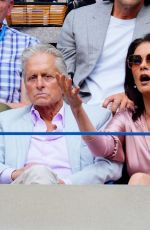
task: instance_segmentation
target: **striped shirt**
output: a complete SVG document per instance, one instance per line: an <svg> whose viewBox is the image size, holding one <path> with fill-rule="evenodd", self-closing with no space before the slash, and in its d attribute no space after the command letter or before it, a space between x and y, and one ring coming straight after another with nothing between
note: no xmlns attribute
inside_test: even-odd
<svg viewBox="0 0 150 230"><path fill-rule="evenodd" d="M22 33L3 24L2 28L0 28L0 101L3 102L19 102L21 98L21 79L22 75L21 66L21 56L24 49L37 43L39 43L37 39L26 34Z"/></svg>

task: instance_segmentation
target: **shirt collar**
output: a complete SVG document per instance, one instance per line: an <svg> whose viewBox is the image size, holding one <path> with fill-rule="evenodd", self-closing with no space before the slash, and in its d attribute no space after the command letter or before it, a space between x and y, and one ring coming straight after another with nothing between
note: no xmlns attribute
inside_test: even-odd
<svg viewBox="0 0 150 230"><path fill-rule="evenodd" d="M34 126L38 120L43 120L40 116L39 112L35 109L34 104L31 108L31 112L30 110L31 114L31 118L33 122ZM56 115L53 117L52 121L54 121L61 120L62 122L63 128L65 124L64 123L64 114L65 116L64 109L64 102L63 105Z"/></svg>
<svg viewBox="0 0 150 230"><path fill-rule="evenodd" d="M8 25L7 24L3 22L0 28L0 33L2 31L4 27L8 28Z"/></svg>

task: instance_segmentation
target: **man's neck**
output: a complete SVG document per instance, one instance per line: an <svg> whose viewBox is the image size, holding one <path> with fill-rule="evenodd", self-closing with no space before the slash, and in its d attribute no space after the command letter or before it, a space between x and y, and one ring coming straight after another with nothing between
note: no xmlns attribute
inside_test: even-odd
<svg viewBox="0 0 150 230"><path fill-rule="evenodd" d="M132 19L136 18L139 12L144 4L144 1L139 4L134 6L130 5L125 5L121 4L116 1L115 1L113 9L112 16L113 16L117 18L126 20L128 19Z"/></svg>
<svg viewBox="0 0 150 230"><path fill-rule="evenodd" d="M56 114L57 114L63 105L63 100L60 101L52 105L48 106L35 106L35 108L39 113L41 117L45 122L47 121L51 122Z"/></svg>

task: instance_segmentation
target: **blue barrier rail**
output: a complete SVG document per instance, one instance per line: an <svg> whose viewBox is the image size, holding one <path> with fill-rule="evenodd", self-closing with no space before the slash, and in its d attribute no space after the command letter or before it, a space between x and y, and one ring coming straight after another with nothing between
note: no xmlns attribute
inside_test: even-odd
<svg viewBox="0 0 150 230"><path fill-rule="evenodd" d="M0 132L0 135L66 135L64 136L69 135L77 136L80 135L84 136L87 135L94 135L92 136L97 135L95 136L99 135L102 136L100 135L105 135L122 136L150 136L150 132Z"/></svg>

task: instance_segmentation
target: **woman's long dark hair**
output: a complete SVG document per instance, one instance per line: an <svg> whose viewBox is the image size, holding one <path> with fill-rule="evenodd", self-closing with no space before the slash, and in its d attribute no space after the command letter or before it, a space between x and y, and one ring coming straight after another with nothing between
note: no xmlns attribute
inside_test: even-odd
<svg viewBox="0 0 150 230"><path fill-rule="evenodd" d="M143 43L148 42L150 43L150 34L148 34L141 38L137 39L133 41L130 45L128 49L127 58L126 56L125 71L125 81L124 85L125 89L125 92L129 99L130 99L134 102L135 106L135 110L132 113L132 117L133 121L136 121L143 113L145 108L144 105L143 97L141 93L139 92L137 88L135 88L135 84L133 76L132 71L129 67L128 65L128 61L127 61L129 56L133 54L138 46Z"/></svg>
<svg viewBox="0 0 150 230"><path fill-rule="evenodd" d="M150 0L145 0L144 3L145 7L146 6L150 5ZM114 2L114 0L104 0L102 1Z"/></svg>

